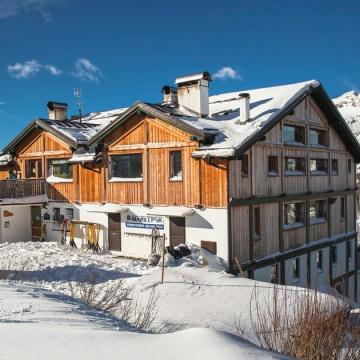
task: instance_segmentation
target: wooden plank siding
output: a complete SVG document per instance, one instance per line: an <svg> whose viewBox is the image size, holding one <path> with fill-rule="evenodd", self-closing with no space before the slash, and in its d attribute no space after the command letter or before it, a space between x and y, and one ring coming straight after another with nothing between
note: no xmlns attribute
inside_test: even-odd
<svg viewBox="0 0 360 360"><path fill-rule="evenodd" d="M274 197L274 202L268 201L264 204L259 203L261 218L261 240L253 240L255 260L275 253L280 250L280 243L284 251L294 249L309 243L335 236L341 235L355 230L354 215L354 195L345 196L346 200L346 220L341 218L341 196L336 197L330 201L328 207L330 212L327 220L322 223L312 224L293 229L279 229L280 220L283 215L280 211L285 197L297 194L304 194L329 193L329 199L332 191L344 191L355 188L355 161L336 132L329 124L325 116L311 98L307 98L295 108L293 112L283 119L247 152L249 159L249 177L241 177L241 160L229 160L229 197L236 199L252 199L258 197ZM249 222L250 206L231 207L231 230L233 245L233 256L237 256L243 262L252 260L250 252L251 245L241 243L250 241L251 236L245 235L251 228ZM304 127L306 136L306 145L289 145L284 143L283 136L283 129L285 124L300 126ZM301 176L286 176L285 171L285 157L300 157L306 159L306 173ZM326 159L328 163L328 173L324 175L310 175L309 159ZM309 145L309 135L312 128L325 131L327 143L327 147L317 147ZM268 176L268 156L278 156L278 176ZM332 173L332 159L338 159L338 175ZM351 163L351 169L348 168L348 158ZM269 206L267 210L264 206Z"/></svg>

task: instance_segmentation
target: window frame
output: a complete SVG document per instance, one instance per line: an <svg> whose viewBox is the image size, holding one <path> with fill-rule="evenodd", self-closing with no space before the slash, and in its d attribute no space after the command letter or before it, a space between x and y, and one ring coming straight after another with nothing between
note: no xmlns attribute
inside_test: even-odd
<svg viewBox="0 0 360 360"><path fill-rule="evenodd" d="M330 249L331 253L331 263L332 265L336 265L338 260L337 247L336 245L332 245Z"/></svg>
<svg viewBox="0 0 360 360"><path fill-rule="evenodd" d="M307 174L306 162L306 158L305 157L301 157L285 156L284 159L285 164L284 165L284 176L306 176ZM298 165L298 161L303 164L302 166L303 170L294 170L288 169L288 160L295 160L295 167L297 163Z"/></svg>
<svg viewBox="0 0 360 360"><path fill-rule="evenodd" d="M267 176L270 177L278 177L279 175L279 156L275 155L268 155L268 169ZM271 169L272 165L274 165L274 163L276 164L275 171L273 170L275 169Z"/></svg>
<svg viewBox="0 0 360 360"><path fill-rule="evenodd" d="M42 159L36 158L32 159L25 159L25 179L39 179L43 177L42 172ZM27 172L32 171L29 169L35 169L35 176L27 176L30 174ZM30 166L30 164L33 162L35 166L35 167Z"/></svg>
<svg viewBox="0 0 360 360"><path fill-rule="evenodd" d="M74 176L73 165L69 160L68 158L52 158L47 160L47 166L48 172L47 177L50 178L53 176L55 178L60 182L62 181L69 182L73 182L74 178L72 177ZM53 170L53 165L52 163L56 161L60 161L67 165L68 165L71 170L71 176L69 177L63 177L56 175L54 175Z"/></svg>
<svg viewBox="0 0 360 360"><path fill-rule="evenodd" d="M329 170L329 163L327 158L310 158L309 161L309 170L310 176L328 176ZM325 168L327 169L325 170L319 170L318 167L318 162L319 162L322 161L326 164ZM314 161L316 162L316 170L311 170L311 165L313 160Z"/></svg>
<svg viewBox="0 0 360 360"><path fill-rule="evenodd" d="M331 159L331 175L334 176L338 176L339 174L339 160L340 159L335 158ZM334 161L337 165L336 166L336 172L334 172L334 165L333 167Z"/></svg>
<svg viewBox="0 0 360 360"><path fill-rule="evenodd" d="M143 152L129 152L131 153L127 153L111 154L109 157L108 182L143 182L144 178L143 163ZM114 166L113 159L116 157L124 157L126 156L130 158L133 156L139 156L140 158L140 164L141 176L139 177L127 177L117 176L113 175L114 168L112 167ZM130 159L130 170L131 168L131 161Z"/></svg>
<svg viewBox="0 0 360 360"><path fill-rule="evenodd" d="M296 146L301 147L306 146L306 127L301 125L285 124L283 126L283 141L284 145L291 146ZM294 136L294 140L292 141L286 141L285 132L286 132L286 128L291 128L295 129ZM296 131L299 130L300 130L300 136L302 141L296 141Z"/></svg>
<svg viewBox="0 0 360 360"><path fill-rule="evenodd" d="M261 239L261 210L260 206L254 206L253 211L253 223L254 221L253 228L253 232L254 240L256 241L260 241Z"/></svg>
<svg viewBox="0 0 360 360"><path fill-rule="evenodd" d="M309 224L310 226L315 225L317 225L328 222L328 200L326 199L318 199L316 200L310 200L309 203L308 211L309 219ZM311 217L310 214L311 203L314 203L316 217ZM319 204L321 201L323 207L322 209L320 208L324 213L322 214L325 216L317 216L319 215L318 211L319 211Z"/></svg>
<svg viewBox="0 0 360 360"><path fill-rule="evenodd" d="M323 148L327 148L328 146L328 134L327 130L318 128L311 127L309 130L309 146L312 147ZM323 138L324 142L323 144L319 143L312 143L311 140L312 136L312 132L321 133L322 133Z"/></svg>
<svg viewBox="0 0 360 360"><path fill-rule="evenodd" d="M297 258L292 259L293 279L294 282L299 282L300 280L301 272L300 268L301 264L300 261L300 257L295 257Z"/></svg>
<svg viewBox="0 0 360 360"><path fill-rule="evenodd" d="M340 203L341 201L340 208L341 206L340 211L340 216L341 222L344 222L346 217L346 210L345 197L343 196L341 197L340 198Z"/></svg>
<svg viewBox="0 0 360 360"><path fill-rule="evenodd" d="M247 178L248 176L249 178L249 158L248 154L244 154L241 160L241 177ZM243 166L245 162L246 166L246 172L244 172L244 166Z"/></svg>
<svg viewBox="0 0 360 360"><path fill-rule="evenodd" d="M323 272L324 268L323 257L323 250L318 250L316 254L317 258L316 256L316 264L318 272Z"/></svg>
<svg viewBox="0 0 360 360"><path fill-rule="evenodd" d="M169 172L170 170L169 176L169 180L172 181L183 181L183 160L182 151L180 150L170 150L169 153ZM175 163L173 157L174 154L180 154L180 175L174 175L174 165Z"/></svg>
<svg viewBox="0 0 360 360"><path fill-rule="evenodd" d="M284 203L283 206L283 231L295 230L296 229L300 228L305 227L305 222L306 202L302 202L298 201L300 202L296 202ZM286 208L291 206L289 205L295 205L294 211L295 217L295 221L291 223L289 223L289 222L285 220L288 219L288 211L290 211ZM301 209L296 209L297 205L301 205ZM296 217L300 214L300 218Z"/></svg>
<svg viewBox="0 0 360 360"><path fill-rule="evenodd" d="M349 157L348 159L347 169L349 175L350 174L352 173L352 161Z"/></svg>

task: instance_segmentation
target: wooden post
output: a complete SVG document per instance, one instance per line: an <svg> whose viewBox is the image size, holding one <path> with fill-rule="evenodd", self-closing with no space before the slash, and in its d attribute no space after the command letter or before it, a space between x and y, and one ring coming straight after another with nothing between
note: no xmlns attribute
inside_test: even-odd
<svg viewBox="0 0 360 360"><path fill-rule="evenodd" d="M161 269L161 284L165 283L164 282L164 264L165 248L165 235L163 235L162 238L162 252Z"/></svg>

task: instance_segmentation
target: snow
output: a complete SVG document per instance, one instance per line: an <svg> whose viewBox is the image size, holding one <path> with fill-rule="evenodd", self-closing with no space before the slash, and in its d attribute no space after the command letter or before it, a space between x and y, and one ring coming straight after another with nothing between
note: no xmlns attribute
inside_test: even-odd
<svg viewBox="0 0 360 360"><path fill-rule="evenodd" d="M78 162L93 162L95 158L96 154L95 152L95 148L92 148L88 150L88 151L81 147L74 151L72 156L69 160L69 162L77 163Z"/></svg>
<svg viewBox="0 0 360 360"><path fill-rule="evenodd" d="M211 154L226 157L234 155L234 150L239 147L258 132L261 128L274 118L279 112L296 98L310 88L319 86L319 82L314 80L304 82L286 85L230 93L212 96L209 97L209 117L206 119L191 117L190 112L188 117L181 117L180 115L181 120L197 128L202 129L207 128L216 129L220 132L216 137L214 144L203 147L192 154L195 156L201 157ZM250 118L247 122L239 124L238 121L240 119L239 108L239 94L243 92L250 93Z"/></svg>
<svg viewBox="0 0 360 360"><path fill-rule="evenodd" d="M111 183L112 182L139 182L143 181L143 179L142 177L132 178L113 177L112 177L107 181Z"/></svg>
<svg viewBox="0 0 360 360"><path fill-rule="evenodd" d="M263 350L252 344L233 335L234 331L234 315L244 315L245 324L249 324L249 307L255 283L253 280L240 278L225 273L218 258L202 249L200 253L207 258L209 266L201 267L196 261L196 256L191 260L177 260L177 266L165 269L165 284L160 284L160 269L151 270L144 262L115 257L109 254L94 254L73 249L54 243L31 243L0 244L0 264L13 268L22 268L25 261L27 266L23 273L23 283L12 281L8 282L0 281L0 346L1 358L6 360L26 358L30 360L43 358L56 359L106 359L123 358L156 360L170 357L174 359L221 359L225 358L248 359L287 359L283 356ZM136 295L146 300L153 287L160 294L157 322L164 322L172 332L158 335L144 332L140 333L128 323L89 308L66 294L66 282L71 281L80 281L90 269L96 272L100 281L112 281L118 278L123 278L135 287ZM271 296L272 290L271 284L257 283L259 289L266 296Z"/></svg>
<svg viewBox="0 0 360 360"><path fill-rule="evenodd" d="M57 177L53 175L52 175L48 177L47 177L46 181L50 183L66 183L73 182L73 181L72 177L71 179L60 178L62 177Z"/></svg>
<svg viewBox="0 0 360 360"><path fill-rule="evenodd" d="M7 165L10 162L12 161L12 156L9 154L0 154L0 165L5 166L3 165Z"/></svg>

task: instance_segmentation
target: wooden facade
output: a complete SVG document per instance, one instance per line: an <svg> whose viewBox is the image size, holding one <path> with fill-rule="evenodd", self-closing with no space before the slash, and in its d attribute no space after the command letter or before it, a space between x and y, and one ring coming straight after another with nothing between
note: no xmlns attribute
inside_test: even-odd
<svg viewBox="0 0 360 360"><path fill-rule="evenodd" d="M228 199L227 188L227 161L216 161L212 163L192 158L191 153L199 147L198 143L190 140L190 135L185 132L167 124L160 120L141 114L136 114L119 127L104 139L104 150L99 162L79 164L73 163L73 180L68 182L52 182L47 185L48 200L87 203L151 204L155 205L180 205L193 207L197 205L226 208ZM41 162L41 174L37 174L37 178L45 180L48 176L48 161L54 159L68 159L72 157L72 150L70 146L51 134L41 129L34 129L16 149L14 163L17 168L17 176L21 179L26 179L26 161L37 160ZM119 181L111 179L109 173L109 164L112 155L131 154L131 153L142 154L143 175L141 181ZM183 174L181 180L170 180L170 151L181 150L182 168ZM6 179L8 175L8 169L3 169L2 178Z"/></svg>
<svg viewBox="0 0 360 360"><path fill-rule="evenodd" d="M245 268L277 253L282 253L295 250L305 246L314 246L317 242L341 237L356 231L354 198L356 194L356 165L353 157L335 130L329 124L325 116L309 96L295 108L292 114L285 117L267 133L266 138L256 143L247 153L249 173L246 177L242 175L242 160L229 160L229 192L231 208L231 225L232 241L231 256L238 258ZM284 227L284 204L300 202L304 204L304 218L302 226ZM284 140L284 128L287 124L304 128L305 144L287 144ZM311 224L308 213L311 200L324 200L326 204L326 219ZM290 175L285 168L285 158L299 158L304 159L306 166L303 174ZM311 129L322 130L326 137L326 146L311 146L309 137ZM310 172L310 159L326 159L328 172L319 174ZM260 240L254 236L254 207L259 207L261 229ZM269 172L269 157L275 157L277 162L277 174ZM332 159L337 159L338 168L336 173L332 171Z"/></svg>

